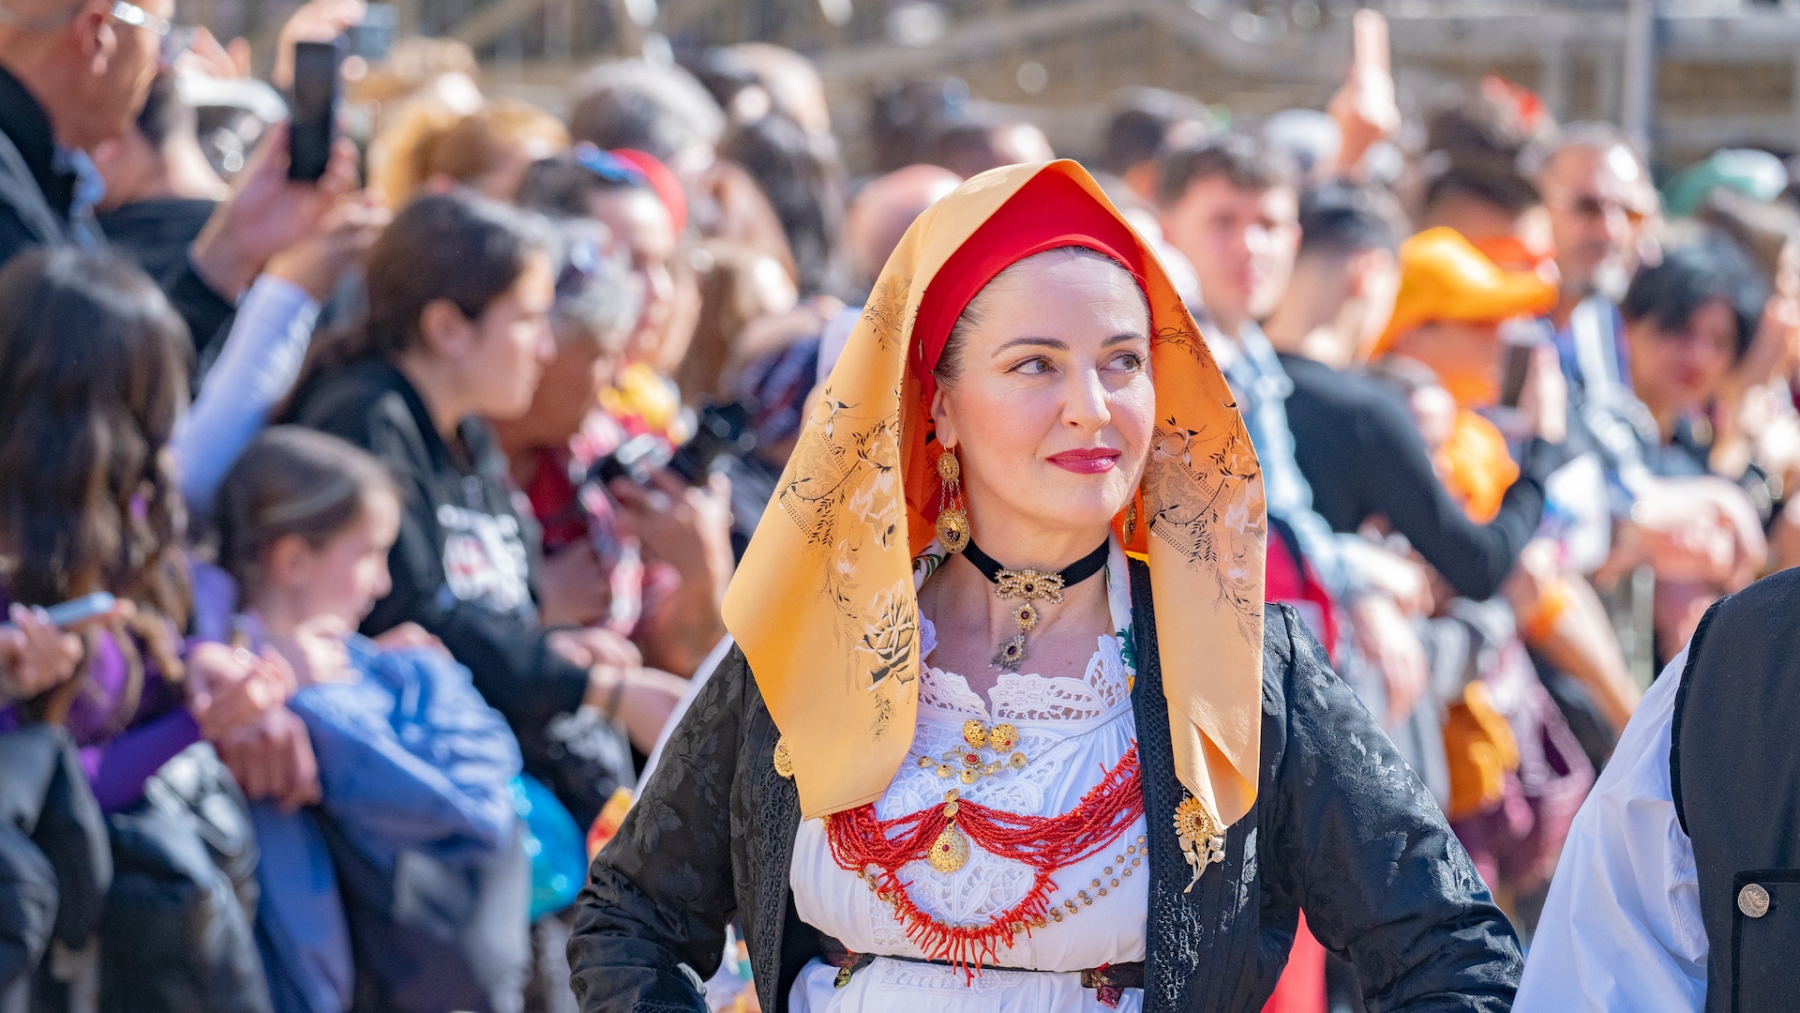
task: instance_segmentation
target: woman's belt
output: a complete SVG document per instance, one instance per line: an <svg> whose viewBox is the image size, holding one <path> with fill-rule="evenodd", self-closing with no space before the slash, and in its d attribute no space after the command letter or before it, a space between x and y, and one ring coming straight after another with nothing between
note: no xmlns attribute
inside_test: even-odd
<svg viewBox="0 0 1800 1013"><path fill-rule="evenodd" d="M1144 988L1145 964L1141 961L1112 963L1080 970L1081 987L1096 991L1096 999L1107 1008L1117 1008L1125 988ZM958 966L954 962L917 957L852 952L834 937L823 936L823 961L839 970L834 983L837 988L846 987L853 974L867 966L880 956L888 959L950 967ZM1032 969L989 965L987 969L1031 973L1048 973Z"/></svg>

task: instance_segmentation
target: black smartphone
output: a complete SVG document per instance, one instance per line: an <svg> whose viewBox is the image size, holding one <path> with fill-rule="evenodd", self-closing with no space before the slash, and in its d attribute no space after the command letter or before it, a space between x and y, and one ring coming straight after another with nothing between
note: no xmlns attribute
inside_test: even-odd
<svg viewBox="0 0 1800 1013"><path fill-rule="evenodd" d="M1518 407L1526 385L1535 349L1533 344L1509 343L1506 347L1506 353L1500 399L1501 405L1511 408Z"/></svg>
<svg viewBox="0 0 1800 1013"><path fill-rule="evenodd" d="M298 42L295 49L293 99L290 121L290 155L289 178L295 181L312 182L318 180L325 172L337 134L337 106L340 54L336 42Z"/></svg>

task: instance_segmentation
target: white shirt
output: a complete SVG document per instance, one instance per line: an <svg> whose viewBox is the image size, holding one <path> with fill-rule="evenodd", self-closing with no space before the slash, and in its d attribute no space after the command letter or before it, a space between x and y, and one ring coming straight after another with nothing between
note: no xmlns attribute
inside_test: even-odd
<svg viewBox="0 0 1800 1013"><path fill-rule="evenodd" d="M875 810L884 821L942 804L948 784L966 800L1013 813L1053 816L1069 812L1129 750L1137 737L1129 694L1132 676L1121 650L1130 615L1124 558L1115 545L1107 576L1110 603L1119 635L1101 636L1082 678L1050 678L1029 674L1002 674L986 701L959 675L922 665L914 746ZM1140 841L1146 834L1142 815L1110 847L1053 874L1053 907L1087 890L1093 902L1000 948L996 964L1025 971L982 970L971 982L955 967L878 958L837 989L837 969L815 960L802 970L789 995L794 1013L1016 1013L1102 1011L1094 992L1080 987L1080 969L1145 959L1149 862ZM832 859L824 820L804 820L797 833L790 879L799 916L857 953L925 957L888 904L879 901L866 883ZM921 859L902 868L912 901L935 920L952 924L988 923L1023 899L1033 886L1034 869L985 851L972 843L968 863L952 874L939 873ZM986 724L1009 722L1018 729L1028 766L965 785L916 763L962 744L963 724L972 717ZM1130 988L1117 1009L1133 1013L1142 1009L1142 991ZM921 620L921 653L928 658L936 637L929 620ZM1095 879L1106 885L1107 895L1098 897Z"/></svg>
<svg viewBox="0 0 1800 1013"><path fill-rule="evenodd" d="M1523 1013L1555 1010L1582 1013L1699 1013L1705 1003L1709 946L1701 915L1696 868L1691 842L1680 826L1672 798L1669 763L1674 706L1687 655L1685 649L1664 671L1629 722L1612 757L1572 823L1531 948L1514 1009Z"/></svg>
<svg viewBox="0 0 1800 1013"><path fill-rule="evenodd" d="M217 360L201 385L194 403L178 424L172 445L181 462L180 489L191 511L207 514L227 473L248 445L267 424L272 409L292 391L302 369L321 306L308 292L287 280L266 274L259 276L239 302L233 323Z"/></svg>

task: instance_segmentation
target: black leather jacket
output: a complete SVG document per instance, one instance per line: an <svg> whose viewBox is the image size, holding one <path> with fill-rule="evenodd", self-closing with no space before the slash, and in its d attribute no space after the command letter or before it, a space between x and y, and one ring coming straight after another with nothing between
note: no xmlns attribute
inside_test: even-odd
<svg viewBox="0 0 1800 1013"><path fill-rule="evenodd" d="M1332 673L1322 652L1291 607L1269 606L1266 617L1260 787L1255 808L1228 831L1224 863L1209 868L1191 892L1170 816L1182 794L1173 769L1147 566L1131 564L1138 677L1133 696L1142 762L1151 872L1144 1010L1255 1013L1263 1007L1287 959L1300 911L1323 946L1356 964L1370 1011L1509 1011L1522 965L1516 938L1432 799L1347 687ZM735 916L746 938L762 1009L782 1012L798 970L821 952L820 933L797 918L789 887L791 853L800 817L796 790L771 765L777 733L741 653L735 650L702 690L666 748L665 759L615 838L597 858L578 904L576 929L569 945L573 987L585 1013L659 1013L707 1008L684 964L703 981L718 968L727 920Z"/></svg>

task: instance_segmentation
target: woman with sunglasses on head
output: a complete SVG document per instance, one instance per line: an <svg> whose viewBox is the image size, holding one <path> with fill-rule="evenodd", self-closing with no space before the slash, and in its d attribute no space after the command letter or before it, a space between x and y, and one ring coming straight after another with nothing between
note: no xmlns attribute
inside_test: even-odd
<svg viewBox="0 0 1800 1013"><path fill-rule="evenodd" d="M1302 910L1315 937L1357 966L1371 1010L1507 1010L1521 965L1517 942L1429 797L1327 662L1291 608L1263 606L1263 505L1259 467L1224 380L1158 262L1078 166L1057 162L1000 169L971 180L919 218L896 251L811 417L726 599L725 621L737 640L676 729L634 810L593 865L570 948L574 987L586 1012L705 1008L695 983L715 970L728 917L742 926L764 1010L1260 1010L1277 981Z"/></svg>

